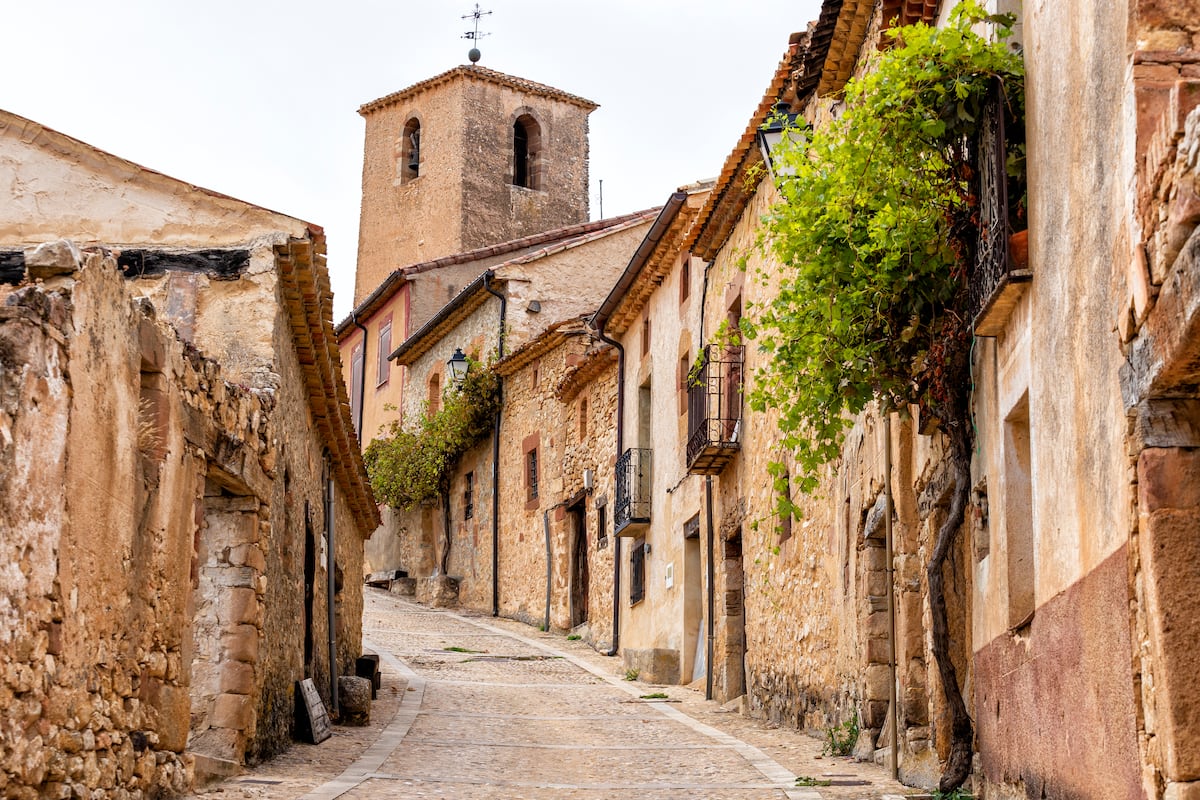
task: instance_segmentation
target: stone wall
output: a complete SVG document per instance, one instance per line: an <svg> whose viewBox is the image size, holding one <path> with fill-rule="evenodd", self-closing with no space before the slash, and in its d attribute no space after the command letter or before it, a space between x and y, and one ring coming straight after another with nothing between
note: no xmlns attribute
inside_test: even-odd
<svg viewBox="0 0 1200 800"><path fill-rule="evenodd" d="M221 367L181 339L119 273L105 251L87 252L81 269L68 243L59 243L27 261L47 282L7 291L0 313L2 464L0 491L8 569L0 586L5 635L13 646L0 648L0 784L10 797L62 796L83 790L125 790L131 798L185 790L217 761L248 761L275 753L292 741L294 680L327 675L322 526L323 451L312 430L294 347L285 332L279 333L275 388L251 388L226 381ZM351 670L360 642L361 594L354 579L338 595L340 669ZM339 569L356 577L361 569L361 536L340 490L336 510ZM306 534L312 530L312 600L305 602ZM306 614L314 652L305 662Z"/></svg>
<svg viewBox="0 0 1200 800"><path fill-rule="evenodd" d="M1132 93L1136 102L1134 245L1118 320L1125 359L1121 373L1122 394L1129 422L1126 450L1136 486L1135 515L1127 562L1132 580L1135 704L1143 792L1149 797L1188 798L1200 793L1200 763L1194 744L1200 733L1200 693L1197 689L1195 642L1200 635L1199 582L1194 568L1197 561L1196 453L1200 452L1200 400L1197 395L1200 338L1200 174L1200 22L1181 5L1141 1L1137 5L1137 48L1133 53Z"/></svg>
<svg viewBox="0 0 1200 800"><path fill-rule="evenodd" d="M612 583L612 467L615 444L615 370L612 364L592 370L576 384L569 383L589 357L590 338L578 326L565 338L514 369L505 368L505 408L502 423L500 474L501 489L500 614L542 626L548 616L551 629L576 631L598 649L611 645ZM536 448L538 461L538 497L530 498L527 473L529 453ZM595 473L594 488L589 495L584 489L584 470ZM601 532L598 507L604 508L606 530ZM586 423L581 426L582 401L587 400ZM547 545L550 559L550 584L547 588Z"/></svg>
<svg viewBox="0 0 1200 800"><path fill-rule="evenodd" d="M886 441L882 418L874 410L861 414L847 433L841 457L823 469L818 488L808 496L792 494L801 516L788 522L776 513L778 498L767 467L777 461L794 477L797 467L781 446L775 411L756 412L743 408L741 451L714 479L715 579L714 697L725 701L746 693L750 714L824 737L826 730L856 717L862 731L855 753L883 762L889 745L889 684L891 680L884 525L885 446L892 450L894 585L901 776L908 784L934 785L949 741L944 703L928 641L929 624L925 567L932 541L943 518L951 484L943 470L941 438L918 435L909 419L893 414L891 442ZM712 332L737 308L748 309L773 297L781 270L754 246L759 221L778 194L763 182L708 271L704 329ZM961 534L946 574L954 659L962 688L970 690L971 573L967 538ZM746 391L750 391L764 355L751 345L746 351Z"/></svg>

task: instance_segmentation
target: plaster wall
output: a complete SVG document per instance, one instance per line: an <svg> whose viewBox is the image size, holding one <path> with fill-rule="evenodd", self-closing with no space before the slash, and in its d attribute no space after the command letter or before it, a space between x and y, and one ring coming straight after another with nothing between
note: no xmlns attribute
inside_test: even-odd
<svg viewBox="0 0 1200 800"><path fill-rule="evenodd" d="M703 512L703 477L688 475L686 460L687 416L685 377L697 354L703 284L703 264L686 254L670 253L663 255L671 264L665 280L649 295L641 315L620 336L626 359L624 448L651 448L651 507L649 528L622 543L620 644L627 667L637 669L643 680L664 683L688 683L704 674L695 675L696 643L702 629L702 612L695 602L703 582L703 562L691 557L684 536L684 523ZM630 552L640 541L649 546L644 562L645 599L630 605L631 571ZM680 290L682 258L690 258L687 299ZM643 401L648 386L649 405ZM649 337L644 347L647 320Z"/></svg>
<svg viewBox="0 0 1200 800"><path fill-rule="evenodd" d="M69 231L78 243L101 242L114 247L150 242L160 247L215 248L241 246L265 230L279 230L303 237L306 223L144 169L128 161L83 144L67 136L12 114L0 114L0 188L7 200L0 212L0 241L29 244L54 240Z"/></svg>
<svg viewBox="0 0 1200 800"><path fill-rule="evenodd" d="M989 790L1071 798L1087 792L1101 773L1112 798L1143 795L1138 754L1138 714L1131 660L1118 654L1131 652L1128 570L1133 477L1124 442L1126 427L1120 376L1119 303L1131 282L1130 195L1135 100L1129 92L1129 6L1120 2L1060 8L1043 5L1026 6L1027 121L1029 200L1029 261L1035 277L1000 337L983 345L974 357L981 377L975 399L980 431L974 475L986 482L987 518L974 558L979 597L975 614L976 708L984 784ZM1029 451L1029 474L1015 464L1013 430L1024 436ZM1027 403L1027 423L1012 425L1014 404Z"/></svg>
<svg viewBox="0 0 1200 800"><path fill-rule="evenodd" d="M509 338L506 345L510 352L532 340L551 324L593 312L612 288L648 229L651 222L647 221L526 263L510 263L496 268L497 279L507 280ZM529 311L530 303L536 301L540 306L540 312Z"/></svg>

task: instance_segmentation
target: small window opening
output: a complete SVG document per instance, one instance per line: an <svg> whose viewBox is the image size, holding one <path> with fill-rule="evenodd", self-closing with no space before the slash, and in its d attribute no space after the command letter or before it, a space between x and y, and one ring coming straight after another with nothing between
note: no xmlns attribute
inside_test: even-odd
<svg viewBox="0 0 1200 800"><path fill-rule="evenodd" d="M588 402L586 397L581 400L579 408L579 438L582 442L587 437L588 409Z"/></svg>
<svg viewBox="0 0 1200 800"><path fill-rule="evenodd" d="M641 348L642 356L648 355L650 351L651 333L651 326L650 319L647 317L643 319L641 342Z"/></svg>
<svg viewBox="0 0 1200 800"><path fill-rule="evenodd" d="M690 293L690 255L685 253L681 262L679 295L680 303L684 303L688 300Z"/></svg>
<svg viewBox="0 0 1200 800"><path fill-rule="evenodd" d="M391 351L391 336L392 324L390 318L381 327L379 333L379 343L377 373L377 386L381 386L389 381L390 374L390 361L388 357Z"/></svg>
<svg viewBox="0 0 1200 800"><path fill-rule="evenodd" d="M474 472L468 472L465 477L464 482L464 519L471 519L473 516Z"/></svg>
<svg viewBox="0 0 1200 800"><path fill-rule="evenodd" d="M645 594L645 541L640 539L635 542L630 554L630 606L643 601Z"/></svg>
<svg viewBox="0 0 1200 800"><path fill-rule="evenodd" d="M440 373L435 373L429 377L428 390L428 415L436 414L440 409L441 401L441 377Z"/></svg>
<svg viewBox="0 0 1200 800"><path fill-rule="evenodd" d="M401 145L401 182L403 183L419 177L421 154L420 148L421 134L420 120L411 117L405 125Z"/></svg>
<svg viewBox="0 0 1200 800"><path fill-rule="evenodd" d="M539 495L538 478L538 457L537 448L530 450L527 454L526 474L527 476L527 500L532 501L537 500Z"/></svg>
<svg viewBox="0 0 1200 800"><path fill-rule="evenodd" d="M540 138L540 129L535 119L526 113L516 120L513 127L513 185L529 189L540 190L540 167L539 162Z"/></svg>

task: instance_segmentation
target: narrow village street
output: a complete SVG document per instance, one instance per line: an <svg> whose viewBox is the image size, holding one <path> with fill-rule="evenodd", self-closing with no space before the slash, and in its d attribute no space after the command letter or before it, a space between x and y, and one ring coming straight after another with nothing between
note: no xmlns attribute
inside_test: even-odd
<svg viewBox="0 0 1200 800"><path fill-rule="evenodd" d="M259 798L412 798L643 798L659 798L845 800L900 796L913 791L889 780L881 767L821 755L821 743L794 730L769 727L703 700L703 693L682 686L660 687L622 679L618 660L597 654L589 646L509 620L427 609L379 590L366 590L363 646L382 655L383 684L368 728L335 727L334 737L319 745L295 744L288 752L237 777L201 789L194 797L215 800ZM796 787L797 775L831 782L818 788ZM666 700L642 699L657 692L668 695Z"/></svg>

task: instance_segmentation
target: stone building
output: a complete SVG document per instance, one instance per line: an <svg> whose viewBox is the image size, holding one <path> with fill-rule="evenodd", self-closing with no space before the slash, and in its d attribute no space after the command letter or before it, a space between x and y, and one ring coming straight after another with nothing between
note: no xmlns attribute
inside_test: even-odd
<svg viewBox="0 0 1200 800"><path fill-rule="evenodd" d="M479 66L460 66L369 103L358 109L366 123L359 250L354 304L358 305L399 266L420 263L588 221L588 116L597 104L555 88ZM432 311L450 298L436 297Z"/></svg>
<svg viewBox="0 0 1200 800"><path fill-rule="evenodd" d="M613 555L619 566L615 589L617 637L626 668L636 670L643 680L661 683L688 683L705 675L704 586L700 532L702 484L688 474L686 463L687 377L696 358L704 290L702 262L695 260L681 243L712 189L710 183L700 183L674 192L592 319L598 335L617 349L619 361L614 446Z"/></svg>
<svg viewBox="0 0 1200 800"><path fill-rule="evenodd" d="M407 425L440 406L444 392L455 390L447 374L447 363L457 349L481 362L497 359L502 370L512 366L506 359L542 336L594 309L654 218L654 211L627 216L502 262L485 271L393 351L392 357L403 369L405 390L402 418ZM500 612L504 599L503 587L493 581L493 562L513 531L500 529L505 505L517 499L509 487L526 485L522 472L499 473L499 486L492 468L520 448L521 441L508 442L513 426L532 421L523 438L544 428L537 423L540 405L557 400L541 395L509 394L509 377L503 377L499 449L501 461L495 462L496 442L482 441L464 455L452 473L449 508L420 508L412 511L386 510L384 529L372 539L367 556L373 571L402 570L417 580L417 597L443 602L454 596L465 607ZM501 515L494 516L492 497L499 497ZM466 496L472 497L470 517L465 512Z"/></svg>
<svg viewBox="0 0 1200 800"><path fill-rule="evenodd" d="M612 579L611 515L613 492L612 460L608 457L615 447L616 355L610 346L594 342L584 316L555 324L496 364L505 386L499 472L502 492L500 505L499 614L553 630L573 631L599 650L612 649Z"/></svg>
<svg viewBox="0 0 1200 800"><path fill-rule="evenodd" d="M331 676L351 670L361 648L361 545L379 521L355 439L334 336L323 232L313 225L169 178L8 113L0 113L0 169L7 201L0 210L0 299L0 546L6 569L0 583L0 784L8 797L58 796L64 791L124 789L133 797L186 789L195 777L225 772L284 749L295 734L294 682L310 676L335 707Z"/></svg>

